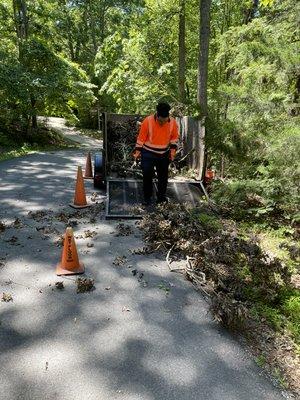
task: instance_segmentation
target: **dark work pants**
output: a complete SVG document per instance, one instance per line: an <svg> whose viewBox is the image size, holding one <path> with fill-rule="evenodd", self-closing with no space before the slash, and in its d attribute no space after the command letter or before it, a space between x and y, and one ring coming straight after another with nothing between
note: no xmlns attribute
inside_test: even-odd
<svg viewBox="0 0 300 400"><path fill-rule="evenodd" d="M169 153L169 152L163 155L158 155L149 151L142 149L141 158L141 165L143 173L143 181L144 201L150 201L153 193L153 183L154 171L156 168L158 182L157 187L157 201L162 202L166 200L166 192L168 180Z"/></svg>

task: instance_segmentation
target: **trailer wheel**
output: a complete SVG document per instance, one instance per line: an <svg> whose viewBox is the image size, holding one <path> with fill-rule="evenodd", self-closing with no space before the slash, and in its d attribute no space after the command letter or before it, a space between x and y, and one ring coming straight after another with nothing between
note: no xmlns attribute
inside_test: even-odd
<svg viewBox="0 0 300 400"><path fill-rule="evenodd" d="M103 189L105 188L105 181L104 170L103 157L103 153L101 152L97 153L96 153L94 157L94 188Z"/></svg>

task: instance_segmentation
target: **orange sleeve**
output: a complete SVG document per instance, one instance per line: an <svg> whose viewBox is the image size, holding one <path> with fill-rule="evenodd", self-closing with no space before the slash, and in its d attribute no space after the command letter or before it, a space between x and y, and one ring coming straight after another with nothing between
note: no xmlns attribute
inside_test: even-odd
<svg viewBox="0 0 300 400"><path fill-rule="evenodd" d="M170 148L174 148L176 149L178 145L179 133L178 126L176 120L174 119L172 132L171 133L170 144Z"/></svg>
<svg viewBox="0 0 300 400"><path fill-rule="evenodd" d="M136 149L139 150L143 147L143 145L147 139L148 135L148 117L146 117L142 123L140 127L139 133L137 137L136 145Z"/></svg>

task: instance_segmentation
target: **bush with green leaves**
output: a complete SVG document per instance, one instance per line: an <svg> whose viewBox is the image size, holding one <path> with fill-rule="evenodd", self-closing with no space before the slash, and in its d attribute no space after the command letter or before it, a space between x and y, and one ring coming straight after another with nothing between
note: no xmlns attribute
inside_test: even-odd
<svg viewBox="0 0 300 400"><path fill-rule="evenodd" d="M212 197L222 208L227 209L234 215L242 218L248 215L260 217L266 214L275 215L279 214L292 221L299 221L300 187L300 135L298 126L299 118L295 118L289 123L277 127L277 131L274 130L273 136L266 142L260 165L256 166L256 172L251 178L243 171L246 176L242 179L228 179L224 182L215 182L213 186Z"/></svg>
<svg viewBox="0 0 300 400"><path fill-rule="evenodd" d="M59 55L55 54L47 44L39 39L33 38L24 43L22 49L22 58L18 60L4 49L0 53L0 57L2 61L0 64L0 108L1 110L0 123L3 128L10 131L15 123L22 130L28 130L29 126L29 122L33 115L57 115L66 116L72 114L72 108L82 109L87 108L92 102L94 98L91 85L85 72L79 68L76 64L71 62Z"/></svg>

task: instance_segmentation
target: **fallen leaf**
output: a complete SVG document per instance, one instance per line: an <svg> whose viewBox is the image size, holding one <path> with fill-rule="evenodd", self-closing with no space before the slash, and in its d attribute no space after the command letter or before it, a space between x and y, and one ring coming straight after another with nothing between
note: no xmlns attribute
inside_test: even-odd
<svg viewBox="0 0 300 400"><path fill-rule="evenodd" d="M64 283L61 281L59 281L55 283L56 288L60 290L64 289Z"/></svg>
<svg viewBox="0 0 300 400"><path fill-rule="evenodd" d="M124 265L127 259L126 256L118 256L114 259L113 264L114 265L119 266Z"/></svg>
<svg viewBox="0 0 300 400"><path fill-rule="evenodd" d="M6 302L14 301L13 300L13 298L11 294L7 293L5 293L3 292L1 301Z"/></svg>
<svg viewBox="0 0 300 400"><path fill-rule="evenodd" d="M77 293L82 293L90 291L94 289L95 289L94 283L94 279L88 278L77 278L76 282L77 286Z"/></svg>

